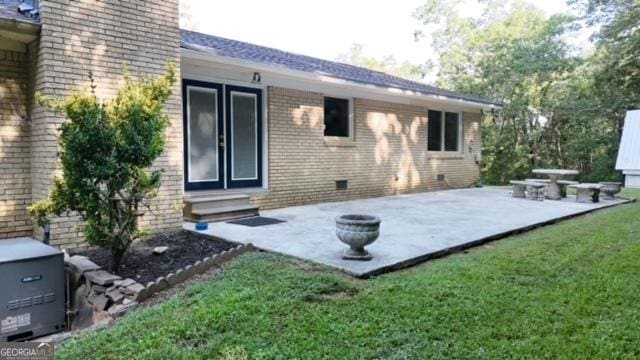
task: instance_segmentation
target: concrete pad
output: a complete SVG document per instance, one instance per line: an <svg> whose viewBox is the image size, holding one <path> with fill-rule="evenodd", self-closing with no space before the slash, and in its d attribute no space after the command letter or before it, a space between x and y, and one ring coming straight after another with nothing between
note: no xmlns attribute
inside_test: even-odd
<svg viewBox="0 0 640 360"><path fill-rule="evenodd" d="M510 197L510 189L486 187L411 194L285 208L261 211L261 216L277 218L287 222L267 226L251 227L220 222L211 223L204 233L238 243L251 243L260 249L276 252L327 265L337 268L358 277L366 277L410 265L521 231L598 209L629 202L625 199L605 200L594 204L577 203L574 196L558 201L549 200L539 201ZM371 261L350 261L341 259L341 255L346 246L338 240L335 234L335 216L349 213L376 215L382 219L380 238L366 249L374 255ZM194 223L185 223L184 229L195 231Z"/></svg>

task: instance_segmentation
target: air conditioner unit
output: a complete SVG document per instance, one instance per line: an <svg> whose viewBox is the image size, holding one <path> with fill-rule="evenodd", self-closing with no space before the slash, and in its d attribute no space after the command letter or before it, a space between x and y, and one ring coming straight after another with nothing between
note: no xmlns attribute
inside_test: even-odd
<svg viewBox="0 0 640 360"><path fill-rule="evenodd" d="M61 251L30 238L18 238L14 239L0 240L0 342L26 340L63 330L65 326L65 312L64 255Z"/></svg>

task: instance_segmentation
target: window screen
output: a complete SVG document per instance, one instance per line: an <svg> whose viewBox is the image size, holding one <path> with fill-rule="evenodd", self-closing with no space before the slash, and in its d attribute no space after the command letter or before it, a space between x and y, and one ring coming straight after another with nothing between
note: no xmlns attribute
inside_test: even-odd
<svg viewBox="0 0 640 360"><path fill-rule="evenodd" d="M428 151L441 151L442 133L442 113L439 111L434 111L430 110L428 113Z"/></svg>
<svg viewBox="0 0 640 360"><path fill-rule="evenodd" d="M324 97L324 122L325 126L324 135L326 136L349 137L349 100L340 98Z"/></svg>
<svg viewBox="0 0 640 360"><path fill-rule="evenodd" d="M428 113L428 138L427 151L447 151L452 152L459 151L460 133L460 121L458 113L446 112L431 110Z"/></svg>
<svg viewBox="0 0 640 360"><path fill-rule="evenodd" d="M458 151L459 131L459 127L458 114L454 113L446 112L445 115L444 141L444 151Z"/></svg>

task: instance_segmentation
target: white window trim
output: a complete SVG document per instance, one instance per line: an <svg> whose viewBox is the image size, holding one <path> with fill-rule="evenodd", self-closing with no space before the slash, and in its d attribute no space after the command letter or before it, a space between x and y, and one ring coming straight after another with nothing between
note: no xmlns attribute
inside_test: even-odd
<svg viewBox="0 0 640 360"><path fill-rule="evenodd" d="M462 156L463 154L464 131L463 128L464 120L463 122L462 112L454 111L450 111L439 109L435 109L431 108L427 110L427 119L429 111L435 111L441 113L441 150L428 150L428 142L427 145L427 152L431 155L438 157L439 156L443 157L452 156ZM445 144L445 113L454 113L458 114L458 139L457 150L450 150L448 151L444 150ZM427 142L429 134L428 135L429 128L427 123ZM430 122L430 119L426 120Z"/></svg>
<svg viewBox="0 0 640 360"><path fill-rule="evenodd" d="M214 99L215 106L214 111L214 122L216 130L215 138L216 162L215 172L216 174L215 178L197 179L198 180L192 178L191 163L191 157L189 153L187 157L188 182L193 183L216 181L220 181L219 166L218 162L219 160L219 150L217 145L218 141L217 140L220 134L218 114L218 96L218 90L210 88L191 85L186 86L187 118L187 143L188 141L187 149L191 150L191 107L190 100L191 90L195 90L212 94Z"/></svg>
<svg viewBox="0 0 640 360"><path fill-rule="evenodd" d="M342 146L340 145L348 146L353 144L355 140L354 131L355 133L354 120L354 99L349 97L340 96L329 94L323 94L323 136L324 134L324 98L328 97L347 100L348 102L348 137L336 136L324 136L325 141L325 145L330 146Z"/></svg>
<svg viewBox="0 0 640 360"><path fill-rule="evenodd" d="M258 111L258 96L255 94L236 91L230 91L230 122L231 127L229 130L229 138L231 142L230 150L231 156L231 181L244 180L257 180L259 176L258 167L259 154L258 143L258 123L257 119ZM235 170L234 166L235 162L234 141L234 136L233 131L234 123L233 102L235 96L254 98L254 122L256 126L256 132L254 138L256 146L255 152L254 177L240 178L235 178Z"/></svg>

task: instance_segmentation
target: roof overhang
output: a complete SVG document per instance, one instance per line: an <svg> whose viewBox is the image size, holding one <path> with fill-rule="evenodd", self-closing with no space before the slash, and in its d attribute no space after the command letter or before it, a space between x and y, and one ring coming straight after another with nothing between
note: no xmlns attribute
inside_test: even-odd
<svg viewBox="0 0 640 360"><path fill-rule="evenodd" d="M183 59L212 62L246 69L263 73L273 74L277 76L301 80L302 81L344 87L342 88L351 89L370 94L376 97L400 97L417 101L422 101L430 103L435 103L463 108L469 108L485 110L500 109L501 105L473 101L449 97L440 95L428 94L409 90L390 87L384 87L347 80L319 73L306 72L242 59L219 55L207 48L198 49L196 47L188 49L183 47L181 53Z"/></svg>
<svg viewBox="0 0 640 360"><path fill-rule="evenodd" d="M40 24L28 21L21 21L16 19L0 18L0 50L7 50L19 52L26 52L27 44L37 39L40 29Z"/></svg>

